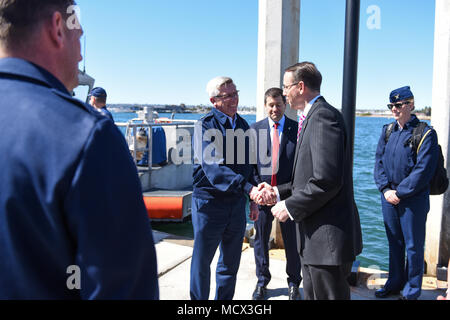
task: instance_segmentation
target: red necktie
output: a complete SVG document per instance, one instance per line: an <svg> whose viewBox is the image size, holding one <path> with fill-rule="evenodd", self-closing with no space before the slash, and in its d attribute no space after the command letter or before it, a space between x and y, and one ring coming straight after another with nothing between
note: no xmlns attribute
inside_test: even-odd
<svg viewBox="0 0 450 320"><path fill-rule="evenodd" d="M306 119L306 116L303 114L301 114L299 118L298 133L297 138L297 142L298 142L302 128L304 120Z"/></svg>
<svg viewBox="0 0 450 320"><path fill-rule="evenodd" d="M271 183L272 187L277 185L277 181L276 176L278 169L278 156L280 143L279 139L279 135L278 131L279 123L274 123L273 137L272 140L272 172Z"/></svg>

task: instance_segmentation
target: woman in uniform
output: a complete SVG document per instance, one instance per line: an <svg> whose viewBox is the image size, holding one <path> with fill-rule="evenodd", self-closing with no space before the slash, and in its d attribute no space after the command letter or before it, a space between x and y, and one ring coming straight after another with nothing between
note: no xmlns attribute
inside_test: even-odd
<svg viewBox="0 0 450 320"><path fill-rule="evenodd" d="M377 290L374 295L379 298L385 298L389 296L402 293L401 299L415 300L420 296L424 269L424 251L425 233L427 214L430 208L429 195L429 189L430 181L436 169L438 158L438 148L436 132L432 128L427 126L424 132L431 130L426 136L421 145L418 154L412 142L413 131L420 123L417 117L411 113L414 109L414 97L409 86L391 91L389 108L396 121L390 125L384 125L376 152L376 160L374 172L375 182L381 194L381 202L384 221L389 247L389 276L384 288Z"/></svg>

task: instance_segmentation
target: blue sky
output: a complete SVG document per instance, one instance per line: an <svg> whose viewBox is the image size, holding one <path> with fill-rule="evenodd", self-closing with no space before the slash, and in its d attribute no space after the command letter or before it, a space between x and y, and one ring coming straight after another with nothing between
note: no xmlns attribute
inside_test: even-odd
<svg viewBox="0 0 450 320"><path fill-rule="evenodd" d="M256 106L258 15L258 0L139 0L117 1L95 0L77 0L81 10L81 21L86 37L86 61L80 64L80 70L86 63L86 71L96 79L96 85L104 87L109 93L108 103L194 104L210 104L205 90L206 84L214 76L223 75L232 77L240 91L240 105ZM435 0L361 0L360 46L359 55L357 107L361 109L376 109L385 108L390 90L409 84L416 98L416 106L420 108L431 105L433 69L434 23ZM301 0L300 33L300 61L308 60L316 63L324 78L322 93L332 105L340 108L342 96L345 12L345 0ZM380 9L380 29L368 29L367 22L374 14L366 11L373 4Z"/></svg>

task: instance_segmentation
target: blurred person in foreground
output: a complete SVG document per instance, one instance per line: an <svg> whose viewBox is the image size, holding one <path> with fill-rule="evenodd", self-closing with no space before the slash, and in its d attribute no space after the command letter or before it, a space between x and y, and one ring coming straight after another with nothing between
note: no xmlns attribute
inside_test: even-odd
<svg viewBox="0 0 450 320"><path fill-rule="evenodd" d="M80 52L80 38L83 32L75 14L68 14L75 1L67 0L0 0L0 147L0 151L3 155L0 159L0 293L0 299L159 299L159 294L154 241L142 197L141 185L132 159L123 136L113 123L86 104L73 98L71 93L78 84L78 64L82 59Z"/></svg>

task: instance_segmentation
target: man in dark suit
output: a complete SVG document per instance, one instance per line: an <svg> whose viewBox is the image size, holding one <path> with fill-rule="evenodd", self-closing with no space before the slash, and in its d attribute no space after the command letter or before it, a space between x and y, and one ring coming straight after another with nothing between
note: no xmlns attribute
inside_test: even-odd
<svg viewBox="0 0 450 320"><path fill-rule="evenodd" d="M292 108L301 111L306 118L299 126L301 130L297 144L291 183L277 186L280 202L272 208L273 215L282 222L290 218L298 223L300 238L300 253L302 261L303 283L305 298L309 300L350 299L350 290L347 278L351 271L352 262L362 250L362 240L359 216L354 199L352 173L351 150L343 118L340 112L326 102L320 94L322 77L315 65L309 62L302 62L287 69L284 76L284 94Z"/></svg>
<svg viewBox="0 0 450 320"><path fill-rule="evenodd" d="M286 100L281 89L277 88L271 88L265 93L264 104L268 117L251 125L251 129L255 129L259 148L257 160L254 171L254 179L258 184L265 182L273 186L289 182L291 177L295 151L297 141L298 123L290 119L284 115L286 108ZM258 220L255 221L254 225L256 232L254 246L256 273L258 280L256 288L253 294L253 300L264 300L266 296L266 287L272 278L269 269L269 239L272 227L273 217L270 206L259 206ZM295 221L289 220L280 224L287 259L286 272L288 276L289 300L300 300L299 286L301 281L301 266L297 248ZM262 138L267 144L259 142Z"/></svg>

